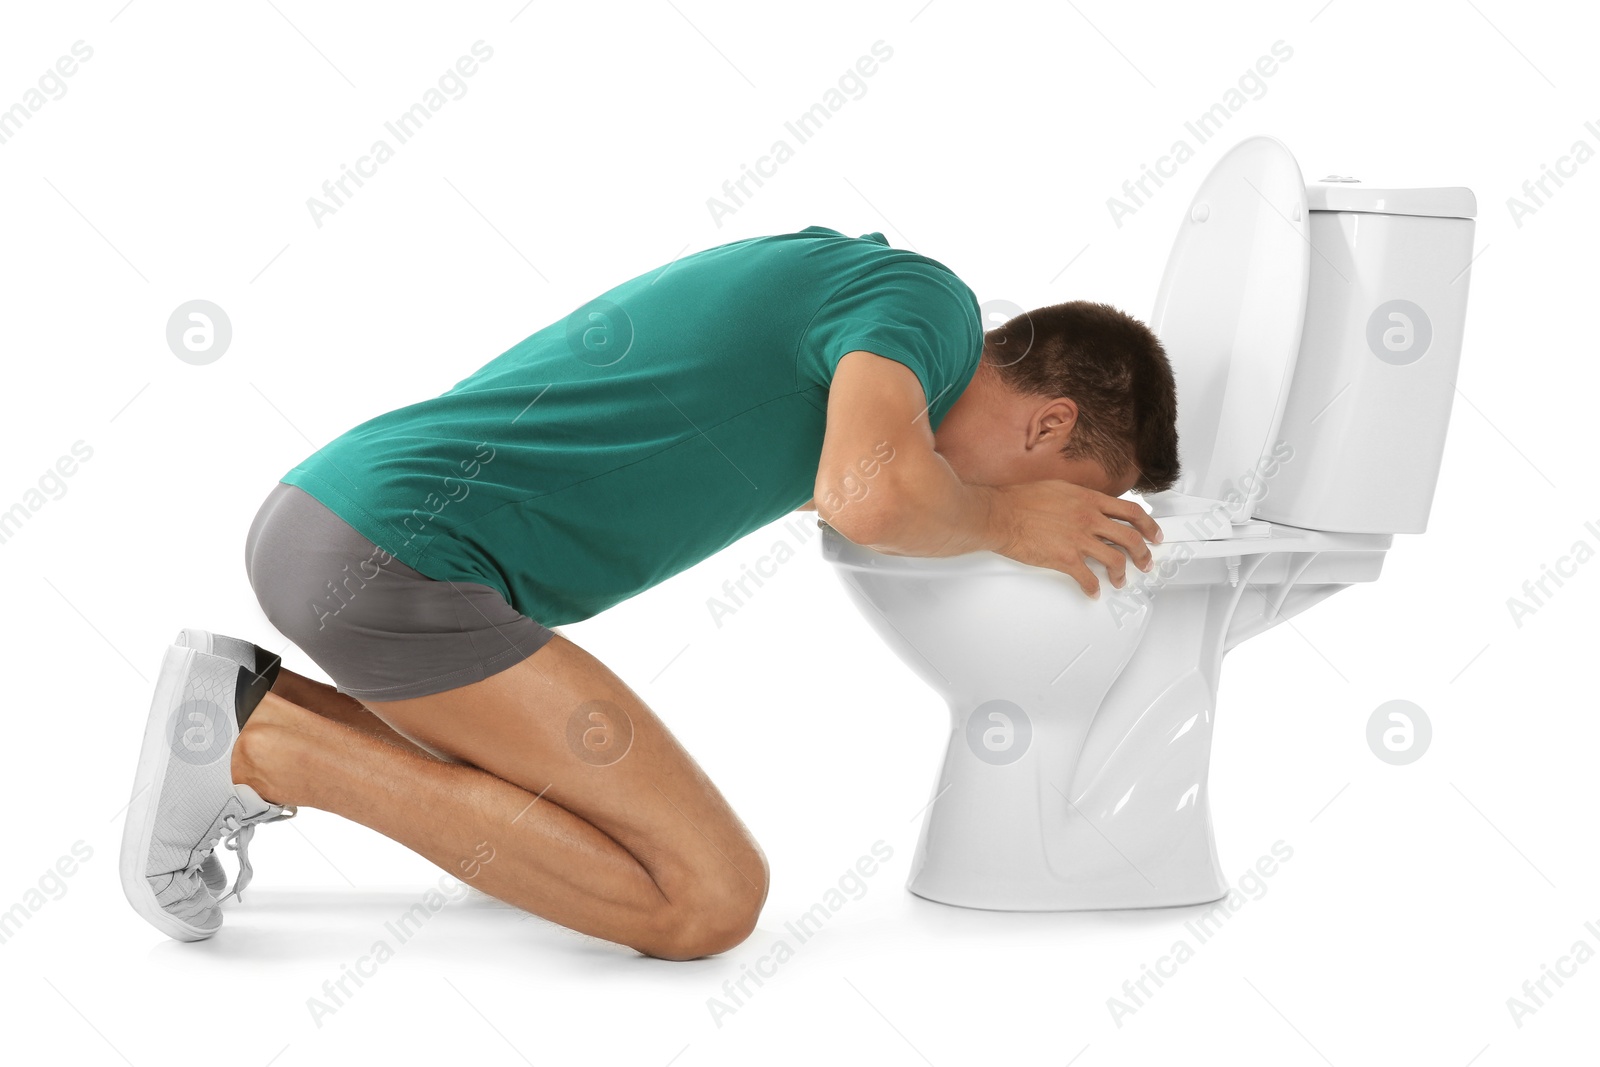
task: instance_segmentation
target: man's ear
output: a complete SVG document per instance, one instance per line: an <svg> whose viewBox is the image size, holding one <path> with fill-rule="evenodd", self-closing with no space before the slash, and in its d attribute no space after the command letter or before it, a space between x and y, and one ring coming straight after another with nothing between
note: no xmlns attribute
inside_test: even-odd
<svg viewBox="0 0 1600 1067"><path fill-rule="evenodd" d="M1027 448L1047 447L1059 452L1068 442L1075 428L1078 414L1076 402L1070 398L1062 397L1049 400L1037 408L1028 426Z"/></svg>

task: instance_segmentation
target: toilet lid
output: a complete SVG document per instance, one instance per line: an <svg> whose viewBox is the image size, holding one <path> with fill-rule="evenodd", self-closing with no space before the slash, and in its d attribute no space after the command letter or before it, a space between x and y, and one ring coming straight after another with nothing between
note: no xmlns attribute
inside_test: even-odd
<svg viewBox="0 0 1600 1067"><path fill-rule="evenodd" d="M1190 497L1219 501L1239 497L1227 511L1235 522L1249 520L1263 487L1259 466L1274 447L1300 343L1306 305L1311 252L1305 184L1296 161L1284 145L1271 137L1253 137L1240 143L1220 159L1202 183L1182 223L1164 273L1151 322L1172 363L1177 389L1179 447L1183 474L1172 490Z"/></svg>

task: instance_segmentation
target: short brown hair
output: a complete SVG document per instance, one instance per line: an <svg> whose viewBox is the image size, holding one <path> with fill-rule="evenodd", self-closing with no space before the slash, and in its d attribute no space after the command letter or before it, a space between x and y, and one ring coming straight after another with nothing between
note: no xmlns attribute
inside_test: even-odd
<svg viewBox="0 0 1600 1067"><path fill-rule="evenodd" d="M1062 455L1094 459L1114 476L1133 467L1139 472L1134 488L1146 493L1169 489L1180 473L1176 424L1176 396L1172 369L1160 340L1143 322L1105 303L1073 301L1023 313L985 334L983 359L999 368L1003 381L1023 395L1071 398L1078 405L1078 418Z"/></svg>

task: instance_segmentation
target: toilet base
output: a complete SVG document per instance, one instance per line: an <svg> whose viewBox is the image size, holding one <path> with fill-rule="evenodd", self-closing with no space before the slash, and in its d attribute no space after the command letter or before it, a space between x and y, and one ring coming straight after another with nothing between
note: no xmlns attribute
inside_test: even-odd
<svg viewBox="0 0 1600 1067"><path fill-rule="evenodd" d="M973 758L964 733L953 735L936 787L937 798L926 814L906 887L914 895L946 905L998 911L1072 911L1191 906L1216 901L1229 891L1215 848L1203 767L1209 740L1209 715L1199 709L1194 724L1159 749L1139 748L1140 775L1116 773L1075 783L1058 768L1074 766L1066 748L1076 748L1072 720L1033 715L1030 752L1014 764L995 766ZM1171 705L1204 686L1191 675L1191 685L1175 684L1146 720L1170 722Z"/></svg>
<svg viewBox="0 0 1600 1067"><path fill-rule="evenodd" d="M921 899L942 905L977 910L1008 912L1106 911L1155 909L1197 906L1215 903L1227 897L1229 890L1225 887L1193 899L1175 899L1150 903L1132 904L1102 901L1094 904L1088 896L1074 902L1061 902L1032 906L991 903L978 903L967 900L947 899L921 887L913 880L907 882L907 891Z"/></svg>

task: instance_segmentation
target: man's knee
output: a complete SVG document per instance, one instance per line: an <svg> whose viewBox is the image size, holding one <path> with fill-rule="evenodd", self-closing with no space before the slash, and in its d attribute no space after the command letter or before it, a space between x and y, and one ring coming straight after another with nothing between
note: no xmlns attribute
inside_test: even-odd
<svg viewBox="0 0 1600 1067"><path fill-rule="evenodd" d="M648 944L639 947L645 954L669 960L689 960L725 952L746 940L755 928L767 895L770 878L765 858L758 849L731 859L718 858L714 869L699 872L684 882L662 908Z"/></svg>

